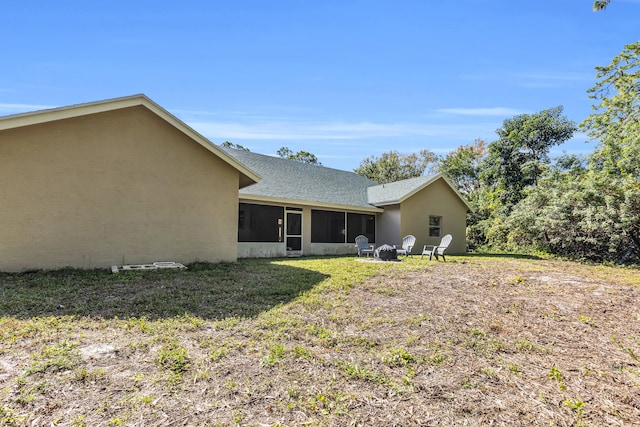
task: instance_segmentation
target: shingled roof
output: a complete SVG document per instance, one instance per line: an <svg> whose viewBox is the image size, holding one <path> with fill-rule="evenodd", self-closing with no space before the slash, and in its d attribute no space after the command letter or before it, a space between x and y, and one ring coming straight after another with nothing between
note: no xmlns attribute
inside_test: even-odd
<svg viewBox="0 0 640 427"><path fill-rule="evenodd" d="M440 179L444 181L463 202L470 211L471 207L464 198L446 178L441 174L433 174L435 175L422 176L384 184L372 186L367 189L368 197L368 202L373 205L380 207L388 205L403 203L402 202L429 185Z"/></svg>
<svg viewBox="0 0 640 427"><path fill-rule="evenodd" d="M258 174L262 179L259 183L240 189L240 197L246 199L270 200L286 203L295 203L330 208L339 208L370 211L377 212L382 210L367 202L367 188L378 184L355 173L256 153L240 150L223 148L240 162Z"/></svg>
<svg viewBox="0 0 640 427"><path fill-rule="evenodd" d="M381 212L383 206L400 203L439 179L443 179L470 209L469 205L442 174L418 177L385 184L379 184L355 173L246 151L227 148L222 148L240 162L261 176L261 181L240 190L240 198L287 203L293 203L330 208L338 208Z"/></svg>
<svg viewBox="0 0 640 427"><path fill-rule="evenodd" d="M436 179L440 177L440 175L433 175L429 176L424 176L373 186L368 188L368 199L369 203L378 206L393 204L398 204Z"/></svg>

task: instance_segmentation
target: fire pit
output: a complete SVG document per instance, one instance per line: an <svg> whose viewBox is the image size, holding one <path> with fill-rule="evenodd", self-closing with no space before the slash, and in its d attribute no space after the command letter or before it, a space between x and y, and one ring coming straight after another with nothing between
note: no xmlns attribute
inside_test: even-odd
<svg viewBox="0 0 640 427"><path fill-rule="evenodd" d="M375 249L374 254L374 258L377 260L387 261L392 260L397 260L397 253L395 247L385 244Z"/></svg>

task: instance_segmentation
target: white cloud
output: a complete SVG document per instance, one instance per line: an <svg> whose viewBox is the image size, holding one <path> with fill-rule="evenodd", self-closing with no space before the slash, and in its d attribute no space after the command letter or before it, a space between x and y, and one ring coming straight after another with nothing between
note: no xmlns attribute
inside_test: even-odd
<svg viewBox="0 0 640 427"><path fill-rule="evenodd" d="M46 109L55 108L52 106L34 104L0 103L0 112L12 114Z"/></svg>
<svg viewBox="0 0 640 427"><path fill-rule="evenodd" d="M236 122L218 122L201 121L197 122L186 122L194 129L213 140L350 140L374 138L409 137L440 137L445 136L454 137L467 134L471 132L475 134L487 128L487 125L477 124L466 125L458 123L452 124L412 123L332 122L310 122L288 121L244 123ZM488 127L493 130L493 124Z"/></svg>
<svg viewBox="0 0 640 427"><path fill-rule="evenodd" d="M570 83L577 83L592 82L595 77L595 72L589 72L560 71L556 70L547 71L543 70L539 71L528 71L507 73L503 74L468 74L460 76L463 80L500 82L515 86L527 88L542 88L563 87Z"/></svg>
<svg viewBox="0 0 640 427"><path fill-rule="evenodd" d="M517 115L523 113L523 111L511 108L501 107L487 107L485 108L449 108L439 109L438 112L449 114L469 116L499 116L501 117Z"/></svg>

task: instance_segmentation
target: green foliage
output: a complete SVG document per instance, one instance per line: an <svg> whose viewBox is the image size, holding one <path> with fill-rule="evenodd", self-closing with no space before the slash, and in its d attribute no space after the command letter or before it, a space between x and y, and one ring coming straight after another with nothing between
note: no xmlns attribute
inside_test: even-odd
<svg viewBox="0 0 640 427"><path fill-rule="evenodd" d="M563 404L571 409L575 412L577 416L577 420L576 425L585 425L579 421L584 415L584 407L585 403L582 401L578 399L569 399L563 401Z"/></svg>
<svg viewBox="0 0 640 427"><path fill-rule="evenodd" d="M640 152L640 41L625 46L622 52L613 59L609 65L596 67L598 81L594 87L588 90L590 97L598 104L591 107L594 111L581 125L582 129L587 131L590 138L599 141L599 145L591 159L593 168L613 177L621 177L632 176L636 178L640 178L640 163L638 159Z"/></svg>
<svg viewBox="0 0 640 427"><path fill-rule="evenodd" d="M309 152L305 151L299 151L295 153L287 147L282 147L276 152L279 156L288 160L292 160L304 163L312 164L317 165L322 165L318 160L317 156Z"/></svg>
<svg viewBox="0 0 640 427"><path fill-rule="evenodd" d="M394 367L403 366L420 363L422 359L410 353L402 347L393 347L389 349L388 353L382 357L382 361L390 366Z"/></svg>
<svg viewBox="0 0 640 427"><path fill-rule="evenodd" d="M489 145L489 154L482 167L481 176L488 187L477 191L475 219L469 223L470 236L493 247L513 251L540 251L579 260L640 263L640 137L640 41L626 46L607 66L597 67L596 84L588 92L595 103L592 114L579 125L598 144L595 151L585 160L576 156L561 156L552 166L547 158L547 149L571 136L576 127L560 115L561 107L530 116L523 115L505 121L504 127L498 130L499 140Z"/></svg>
<svg viewBox="0 0 640 427"><path fill-rule="evenodd" d="M593 4L593 9L594 11L598 11L606 9L606 8L610 2L610 0L595 0Z"/></svg>
<svg viewBox="0 0 640 427"><path fill-rule="evenodd" d="M467 213L467 240L471 249L486 243L485 230L487 226L486 221L491 216L490 201L495 195L480 179L483 163L488 154L486 142L477 138L472 144L459 147L442 158L437 170L445 175L467 200L473 210Z"/></svg>
<svg viewBox="0 0 640 427"><path fill-rule="evenodd" d="M564 375L554 366L553 366L550 371L548 375L548 377L556 382L561 390L566 390L566 386L564 383Z"/></svg>
<svg viewBox="0 0 640 427"><path fill-rule="evenodd" d="M523 114L504 121L502 127L496 131L500 139L489 144L488 155L483 164L482 178L486 183L494 188L498 198L508 214L512 207L525 197L525 189L536 184L545 167L549 162L548 153L551 147L563 143L572 137L576 129L576 124L562 115L563 107L559 106L533 114Z"/></svg>
<svg viewBox="0 0 640 427"><path fill-rule="evenodd" d="M273 365L279 360L283 359L285 357L286 349L283 343L274 343L269 346L269 354L263 358L263 364L268 365Z"/></svg>
<svg viewBox="0 0 640 427"><path fill-rule="evenodd" d="M403 154L395 150L383 153L380 157L372 156L368 157L361 161L360 165L354 172L380 184L388 183L421 176L427 171L434 169L439 160L439 156L428 150L422 150L418 153Z"/></svg>
<svg viewBox="0 0 640 427"><path fill-rule="evenodd" d="M473 144L461 147L451 152L440 161L439 171L446 175L466 198L472 208L467 217L467 240L470 248L486 246L503 249L509 246L514 242L507 240L512 229L507 220L512 210L536 185L551 164L548 154L551 147L562 143L571 138L576 129L575 124L562 115L563 108L560 106L533 114L523 114L504 120L502 127L496 131L499 139L486 146L483 140L476 140ZM576 161L563 157L561 167L574 167Z"/></svg>
<svg viewBox="0 0 640 427"><path fill-rule="evenodd" d="M588 164L574 156L563 156L552 166L544 169L535 183L521 191L523 198L508 211L503 211L502 215L492 212L495 221L486 228L485 232L490 243L510 250L528 248L576 259L596 261L640 262L640 141L640 41L626 46L623 52L614 58L610 65L597 68L598 83L590 90L591 98L598 101L593 113L580 126L590 137L599 141L598 147L588 159Z"/></svg>
<svg viewBox="0 0 640 427"><path fill-rule="evenodd" d="M610 180L591 171L578 174L574 172L550 173L544 177L536 188L530 190L526 199L520 202L505 220L502 236L492 236L496 240L502 239L508 249L527 247L569 258L596 261L619 261L626 254L627 260L636 260L638 256L629 250L633 248L629 232L633 222L638 222L638 215L628 211L640 203L637 184L635 192L627 192L611 184Z"/></svg>
<svg viewBox="0 0 640 427"><path fill-rule="evenodd" d="M221 144L221 147L228 148L230 148L245 151L250 151L249 149L239 144L233 143L229 141L226 141Z"/></svg>
<svg viewBox="0 0 640 427"><path fill-rule="evenodd" d="M589 91L591 98L598 102L593 107L594 111L581 125L590 137L599 141L599 145L590 158L590 168L602 184L601 188L609 194L611 199L607 205L608 210L620 223L620 229L627 241L623 244L631 251L636 259L640 258L640 164L638 160L640 156L640 41L625 46L622 52L614 58L609 65L596 68L598 82ZM630 256L628 252L619 254L624 257Z"/></svg>
<svg viewBox="0 0 640 427"><path fill-rule="evenodd" d="M456 187L463 195L467 197L471 196L478 191L481 185L480 176L480 167L487 154L486 142L480 139L476 139L473 144L462 146L446 155L440 162L438 168L439 172L443 173Z"/></svg>
<svg viewBox="0 0 640 427"><path fill-rule="evenodd" d="M341 362L340 367L343 373L349 378L354 379L358 379L387 385L391 385L391 380L387 377L365 366L350 361L346 361L342 363Z"/></svg>
<svg viewBox="0 0 640 427"><path fill-rule="evenodd" d="M10 409L0 405L0 426L16 426L23 425L25 417L19 416L14 415L14 411Z"/></svg>
<svg viewBox="0 0 640 427"><path fill-rule="evenodd" d="M177 374L185 373L191 363L191 360L188 355L188 351L176 341L171 341L163 346L155 359L155 363L160 367L170 370Z"/></svg>
<svg viewBox="0 0 640 427"><path fill-rule="evenodd" d="M80 355L77 348L79 343L63 340L58 343L50 346L45 346L40 354L33 355L33 362L27 370L28 374L42 373L47 372L55 372L67 370L74 368L80 361Z"/></svg>

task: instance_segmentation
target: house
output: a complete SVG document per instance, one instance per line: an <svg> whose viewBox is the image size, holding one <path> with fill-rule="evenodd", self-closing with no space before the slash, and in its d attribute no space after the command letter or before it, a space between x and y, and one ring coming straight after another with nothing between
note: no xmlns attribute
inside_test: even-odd
<svg viewBox="0 0 640 427"><path fill-rule="evenodd" d="M443 176L436 175L380 185L354 173L249 152L218 147L144 95L133 96L8 116L0 119L0 272L69 267L93 268L167 261L186 263L194 261L234 261L239 258L347 254L354 253L355 236L365 234L373 244L399 244L403 236L411 233L417 237L416 249L425 244L437 244L443 234L453 234L452 252L464 252L467 203Z"/></svg>
<svg viewBox="0 0 640 427"><path fill-rule="evenodd" d="M258 154L243 150L225 149L230 155L262 177L261 182L239 189L238 241L238 258L342 254L354 253L354 239L361 233L378 246L384 244L400 244L404 235L411 234L416 236L416 251L426 244L437 244L445 234L452 234L454 239L448 251L460 253L466 251L466 214L470 206L443 175L422 176L393 183L380 185L355 173Z"/></svg>
<svg viewBox="0 0 640 427"><path fill-rule="evenodd" d="M29 269L49 269L65 267L89 268L158 261L233 261L237 259L238 190L259 181L258 175L145 96L137 95L128 97L9 116L0 119L0 271L21 271Z"/></svg>

